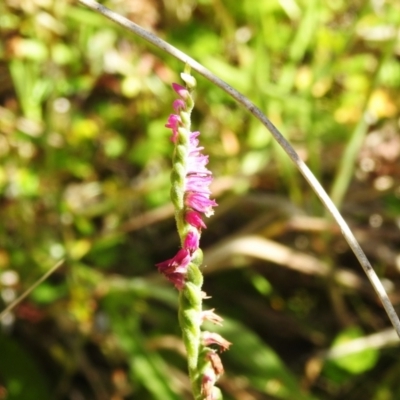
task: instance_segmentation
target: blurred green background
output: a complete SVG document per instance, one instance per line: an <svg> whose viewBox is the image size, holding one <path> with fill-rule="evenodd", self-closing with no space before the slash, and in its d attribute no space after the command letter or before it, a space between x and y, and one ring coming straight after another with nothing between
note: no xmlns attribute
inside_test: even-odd
<svg viewBox="0 0 400 400"><path fill-rule="evenodd" d="M0 347L0 399L30 400L191 399L184 355L177 319L177 292L157 271L154 264L174 256L179 243L169 198L170 132L164 127L175 97L170 85L178 81L184 65L73 0L4 0L0 2L0 290L2 310L63 257L67 261L1 322ZM226 372L219 383L226 400L288 399L358 399L389 400L400 399L400 351L387 318L360 266L318 200L261 124L242 110L223 92L195 74L198 84L192 125L201 135L215 179L212 189L219 205L202 238L205 260L206 308L215 308L226 320L221 332L234 346L221 356ZM400 302L400 125L400 4L398 0L240 0L107 0L103 4L153 32L199 61L256 103L293 144L338 205L385 284L395 306ZM332 346L344 342L361 352L334 357Z"/></svg>

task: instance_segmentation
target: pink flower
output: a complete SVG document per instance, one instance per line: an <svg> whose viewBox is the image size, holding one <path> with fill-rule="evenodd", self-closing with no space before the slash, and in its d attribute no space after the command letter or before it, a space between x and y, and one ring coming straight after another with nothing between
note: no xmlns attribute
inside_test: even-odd
<svg viewBox="0 0 400 400"><path fill-rule="evenodd" d="M158 269L179 289L183 288L186 277L187 269L193 253L199 248L201 229L207 228L202 219L202 214L208 217L213 214L213 207L217 206L216 202L210 199L210 185L212 181L212 173L205 167L208 163L208 156L201 153L205 149L199 143L199 131L190 132L188 128L190 121L190 112L183 113L187 108L187 100L192 104L190 92L186 87L173 83L172 87L179 97L173 103L173 108L176 114L170 115L165 126L172 130L171 141L176 145L178 141L178 135L183 135L180 139L180 145L186 147L175 154L179 155L180 170L176 167L173 176L173 185L181 184L180 193L184 192L184 210L179 210L184 216L184 222L190 225L190 229L185 229L186 235L183 239L183 246L174 257L157 265ZM207 318L215 323L221 320L212 311L204 314L203 318Z"/></svg>
<svg viewBox="0 0 400 400"><path fill-rule="evenodd" d="M190 95L190 94L186 87L180 85L176 83L172 83L173 90L183 99L186 100Z"/></svg>
<svg viewBox="0 0 400 400"><path fill-rule="evenodd" d="M182 289L185 281L186 271L191 259L190 251L186 249L180 249L176 255L172 258L163 262L156 264L160 272L164 274L168 280L169 280L174 284L177 289Z"/></svg>
<svg viewBox="0 0 400 400"><path fill-rule="evenodd" d="M217 206L217 204L214 200L210 200L208 195L202 193L196 192L187 192L185 200L187 206L199 212L204 213L207 217L213 215L213 207Z"/></svg>
<svg viewBox="0 0 400 400"><path fill-rule="evenodd" d="M166 127L171 129L173 133L171 137L171 141L174 143L176 143L177 138L178 134L178 130L181 120L179 116L174 114L171 114L169 117L165 126Z"/></svg>
<svg viewBox="0 0 400 400"><path fill-rule="evenodd" d="M156 265L160 270L162 272L174 271L175 272L185 272L186 268L190 261L190 255L187 249L180 249L176 255L172 258Z"/></svg>
<svg viewBox="0 0 400 400"><path fill-rule="evenodd" d="M186 178L186 190L189 191L194 191L206 193L210 194L211 192L209 188L209 184L210 185L212 181L212 177L211 175L189 174Z"/></svg>
<svg viewBox="0 0 400 400"><path fill-rule="evenodd" d="M173 107L176 113L178 113L182 110L185 109L185 102L181 99L175 99L173 103Z"/></svg>
<svg viewBox="0 0 400 400"><path fill-rule="evenodd" d="M228 349L231 344L231 343L226 340L220 335L216 333L212 332L205 331L202 336L203 342L205 346L208 346L212 344L215 344L221 347L221 351L224 351Z"/></svg>
<svg viewBox="0 0 400 400"><path fill-rule="evenodd" d="M224 373L224 369L220 358L217 353L213 352L215 351L210 351L206 356L209 360L210 361L213 368L214 372L216 375L218 377Z"/></svg>
<svg viewBox="0 0 400 400"><path fill-rule="evenodd" d="M206 229L206 225L203 221L200 214L196 211L192 210L188 210L185 215L185 220L191 225L199 230L202 228Z"/></svg>
<svg viewBox="0 0 400 400"><path fill-rule="evenodd" d="M197 151L189 151L189 156L187 170L188 173L195 173L210 174L211 176L211 172L205 167L208 163L208 156L204 155Z"/></svg>
<svg viewBox="0 0 400 400"><path fill-rule="evenodd" d="M222 321L223 321L222 317L221 317L214 313L214 309L210 309L212 310L205 310L201 312L201 316L202 322L207 321L209 321L215 324L222 326Z"/></svg>
<svg viewBox="0 0 400 400"><path fill-rule="evenodd" d="M201 386L201 393L204 399L207 400L215 400L215 398L213 394L213 389L215 381L215 377L211 377L209 374L205 374L202 379Z"/></svg>
<svg viewBox="0 0 400 400"><path fill-rule="evenodd" d="M193 253L193 252L199 248L199 245L200 235L198 231L189 231L185 239L184 244L184 248L188 250L192 255Z"/></svg>
<svg viewBox="0 0 400 400"><path fill-rule="evenodd" d="M201 151L204 150L204 147L197 147L199 144L199 139L196 138L200 135L200 132L198 131L193 131L195 132L190 132L189 138L189 142L191 150L192 153L193 151L193 154L197 152L200 154Z"/></svg>
<svg viewBox="0 0 400 400"><path fill-rule="evenodd" d="M202 155L200 156L202 157L191 157L188 159L187 166L187 173L190 174L196 173L199 174L210 174L211 176L211 172L204 166L208 163L208 156Z"/></svg>

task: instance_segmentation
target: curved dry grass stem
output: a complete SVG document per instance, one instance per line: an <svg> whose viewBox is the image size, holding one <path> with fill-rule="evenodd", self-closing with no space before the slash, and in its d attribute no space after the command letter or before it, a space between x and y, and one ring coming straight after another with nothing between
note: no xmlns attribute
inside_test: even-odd
<svg viewBox="0 0 400 400"><path fill-rule="evenodd" d="M51 268L40 278L32 285L21 295L7 306L0 314L0 320L2 320L7 313L8 313L13 309L20 303L38 286L43 282L52 274L63 264L65 260L63 259L59 261Z"/></svg>
<svg viewBox="0 0 400 400"><path fill-rule="evenodd" d="M248 99L186 54L122 16L114 12L93 0L77 0L82 4L101 14L142 38L157 47L181 61L188 64L195 71L223 90L242 105L262 123L266 127L293 162L319 198L325 207L331 214L341 229L343 235L348 244L360 263L382 303L389 318L399 337L400 337L400 320L382 284L349 227L328 195L305 163L301 160L299 156L290 144L268 118L263 114L261 110Z"/></svg>

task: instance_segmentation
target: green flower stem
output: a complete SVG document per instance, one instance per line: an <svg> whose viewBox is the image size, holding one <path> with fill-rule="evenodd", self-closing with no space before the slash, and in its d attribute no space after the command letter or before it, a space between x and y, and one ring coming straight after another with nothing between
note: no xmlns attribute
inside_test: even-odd
<svg viewBox="0 0 400 400"><path fill-rule="evenodd" d="M176 224L181 243L182 246L188 231L188 225L184 219L185 215L184 195L185 193L186 165L188 154L190 129L191 125L190 117L194 104L192 97L190 95L186 101L186 111L181 111L180 115L183 126L179 127L178 132L178 139L173 156L172 162L173 166L171 174L171 198L175 208L175 216Z"/></svg>
<svg viewBox="0 0 400 400"><path fill-rule="evenodd" d="M180 291L179 300L179 322L181 327L183 339L186 348L190 382L191 380L193 394L196 399L201 399L201 371L198 367L199 361L199 355L201 348L201 322L200 317L202 309L202 293L201 289L203 281L203 277L199 267L202 261L202 254L201 250L197 250L198 253L196 259L191 262L188 267L188 276L184 288Z"/></svg>
<svg viewBox="0 0 400 400"><path fill-rule="evenodd" d="M190 131L191 123L190 117L194 104L190 91L195 87L196 81L190 74L190 68L186 67L181 76L186 83L186 87L176 84L172 85L179 98L172 104L176 114L170 115L166 126L172 130L172 140L175 145L171 178L171 198L175 208L175 218L181 244L181 248L173 259L157 265L161 270L175 285L179 290L179 307L178 316L184 343L187 353L189 375L195 400L216 400L222 398L219 390L214 385L223 371L222 363L213 349L207 346L212 343L221 345L224 350L231 344L218 336L201 330L202 321L206 319L218 324L223 320L211 310L202 312L202 303L205 294L201 290L203 282L203 276L200 270L203 259L203 254L199 246L202 225L197 219L202 218L201 214L208 216L212 214L212 210L217 204L207 196L211 172L205 168L208 158L200 154L197 137L199 133ZM196 190L204 185L204 192Z"/></svg>
<svg viewBox="0 0 400 400"><path fill-rule="evenodd" d="M205 356L209 350L202 344L201 335L203 291L202 293L203 276L200 269L203 259L202 249L196 249L187 268L187 274L185 284L179 294L179 309L178 316L184 344L186 349L189 374L193 395L196 400L202 400L206 398L202 390L202 378L209 363ZM185 220L185 182L187 171L187 162L189 154L191 122L190 118L194 103L190 90L195 84L194 79L187 74L184 78L191 79L188 90L188 95L185 99L185 109L178 113L181 121L178 131L177 141L173 157L173 167L171 175L171 198L175 207L175 219L182 247L189 231L193 228Z"/></svg>

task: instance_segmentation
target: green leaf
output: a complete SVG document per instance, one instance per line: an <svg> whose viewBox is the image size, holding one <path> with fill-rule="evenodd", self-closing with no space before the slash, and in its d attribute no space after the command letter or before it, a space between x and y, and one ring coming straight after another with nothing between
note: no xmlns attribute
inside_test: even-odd
<svg viewBox="0 0 400 400"><path fill-rule="evenodd" d="M154 400L178 400L181 398L172 391L169 384L169 380L166 379L168 367L164 360L156 353L149 351L144 351L140 354L134 354L130 361L130 365L134 374L148 390L152 395Z"/></svg>
<svg viewBox="0 0 400 400"><path fill-rule="evenodd" d="M47 282L44 282L36 288L30 295L32 299L37 303L42 304L48 304L52 303L61 298L67 295L67 288L65 285L61 286L55 286Z"/></svg>
<svg viewBox="0 0 400 400"><path fill-rule="evenodd" d="M354 375L359 374L371 369L375 366L379 356L379 352L375 349L367 348L366 349L355 353L331 360L332 363L341 368ZM355 339L363 337L364 334L360 327L354 326L342 331L335 339L333 343L333 350L337 346L350 342Z"/></svg>
<svg viewBox="0 0 400 400"><path fill-rule="evenodd" d="M1 377L7 390L7 400L50 400L50 395L48 389L48 385L45 376L40 370L39 366L27 351L21 347L19 343L7 337L0 335L0 351L1 355L0 372Z"/></svg>
<svg viewBox="0 0 400 400"><path fill-rule="evenodd" d="M171 383L171 372L166 362L157 352L153 351L145 346L146 339L140 327L140 316L135 308L135 303L138 304L138 299L131 293L121 297L118 292L112 292L105 300L105 306L109 314L112 328L122 349L127 353L132 379L138 384L143 386L152 396L151 398L155 400L180 400L181 398L174 390Z"/></svg>
<svg viewBox="0 0 400 400"><path fill-rule="evenodd" d="M294 376L284 364L276 353L254 333L236 321L224 319L224 326L217 328L212 326L210 330L216 331L233 344L227 352L222 355L222 363L225 359L229 360L229 365L235 365L241 375L245 376L250 386L268 395L281 399L294 400L309 400L314 398L303 392Z"/></svg>

